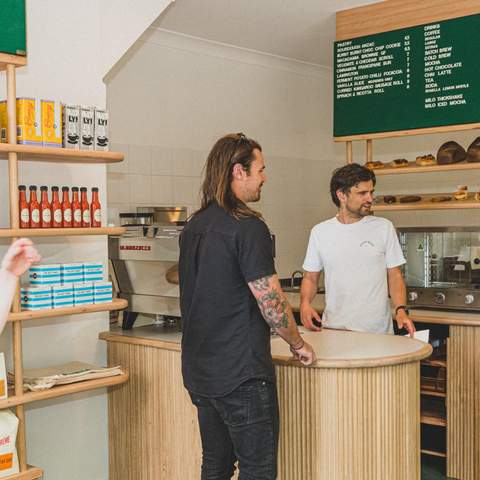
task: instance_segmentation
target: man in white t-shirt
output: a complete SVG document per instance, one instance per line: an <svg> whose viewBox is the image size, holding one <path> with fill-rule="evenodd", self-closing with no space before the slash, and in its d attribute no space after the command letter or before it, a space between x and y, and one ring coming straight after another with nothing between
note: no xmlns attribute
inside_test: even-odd
<svg viewBox="0 0 480 480"><path fill-rule="evenodd" d="M395 319L400 329L405 328L411 336L415 329L406 307L406 289L400 267L405 261L394 227L389 220L370 215L376 179L373 172L359 164L350 164L336 170L331 178L330 193L339 211L335 217L318 224L312 229L303 267L305 271L301 288L301 320L303 325L312 330L320 330L320 325L330 328L377 333L393 333L392 313L389 294L393 305ZM321 319L311 303L316 294L319 277L323 269L325 277L326 305Z"/></svg>

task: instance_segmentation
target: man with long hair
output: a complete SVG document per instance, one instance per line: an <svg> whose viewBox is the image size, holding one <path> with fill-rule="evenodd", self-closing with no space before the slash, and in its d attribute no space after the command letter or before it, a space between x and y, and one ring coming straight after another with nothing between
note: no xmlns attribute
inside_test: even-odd
<svg viewBox="0 0 480 480"><path fill-rule="evenodd" d="M201 207L186 224L180 238L180 255L179 268L182 323L182 369L184 384L197 408L203 452L201 480L224 480L232 478L235 463L238 459L241 480L272 480L276 478L279 423L278 404L274 370L270 349L270 330L274 331L289 344L293 355L305 365L309 365L316 359L313 350L300 336L289 305L281 289L274 265L272 238L260 214L247 204L258 201L266 178L264 161L260 144L242 134L231 134L218 139L207 158L202 189Z"/></svg>

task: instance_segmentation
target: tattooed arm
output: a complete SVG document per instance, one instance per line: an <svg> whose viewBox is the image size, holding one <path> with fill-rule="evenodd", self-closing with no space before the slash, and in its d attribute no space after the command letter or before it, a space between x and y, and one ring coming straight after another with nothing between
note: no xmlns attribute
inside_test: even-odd
<svg viewBox="0 0 480 480"><path fill-rule="evenodd" d="M315 359L315 354L311 346L301 338L290 306L287 301L281 288L277 275L271 275L253 281L248 284L251 291L256 299L261 312L265 320L270 327L291 346L292 352L303 364L308 365L312 363Z"/></svg>

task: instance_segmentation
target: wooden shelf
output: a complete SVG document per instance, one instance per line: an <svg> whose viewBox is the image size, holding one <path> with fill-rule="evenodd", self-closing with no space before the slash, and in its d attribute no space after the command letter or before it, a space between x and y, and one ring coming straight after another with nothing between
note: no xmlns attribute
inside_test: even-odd
<svg viewBox="0 0 480 480"><path fill-rule="evenodd" d="M480 162L474 163L460 163L445 165L419 166L412 162L411 161L409 166L397 168L385 166L384 168L374 169L373 170L376 176L382 175L403 174L415 173L442 172L470 170L480 169Z"/></svg>
<svg viewBox="0 0 480 480"><path fill-rule="evenodd" d="M128 306L128 300L116 298L112 302L106 303L85 305L70 307L56 308L32 311L22 311L18 313L10 313L6 319L10 322L44 319L62 316L91 313L108 311L121 310Z"/></svg>
<svg viewBox="0 0 480 480"><path fill-rule="evenodd" d="M42 469L36 467L30 466L28 466L26 471L4 477L3 478L2 480L33 480L41 478L43 476L43 472Z"/></svg>
<svg viewBox="0 0 480 480"><path fill-rule="evenodd" d="M15 55L4 53L0 53L0 70L5 70L7 65L10 64L15 66L16 67L21 67L26 65L27 63L27 57L25 56Z"/></svg>
<svg viewBox="0 0 480 480"><path fill-rule="evenodd" d="M17 396L14 395L4 400L0 400L0 409L10 408L15 406L63 396L118 385L126 382L129 377L129 373L122 373L124 374L109 377L91 380L87 380L66 385L56 386L46 390L31 392L26 392L21 395Z"/></svg>
<svg viewBox="0 0 480 480"><path fill-rule="evenodd" d="M462 209L473 209L480 208L480 201L474 200L474 193L469 193L467 200L458 201L453 199L449 201L441 202L433 202L429 200L433 197L444 196L452 196L452 193L438 193L434 194L421 194L422 200L410 203L400 203L399 198L408 194L395 195L398 201L392 204L387 204L380 202L372 206L372 210L377 212L384 211L424 210Z"/></svg>
<svg viewBox="0 0 480 480"><path fill-rule="evenodd" d="M440 413L436 411L430 411L424 410L426 411L421 412L421 423L425 424L438 426L442 426L442 427L447 425L446 418L442 417Z"/></svg>
<svg viewBox="0 0 480 480"><path fill-rule="evenodd" d="M121 235L126 231L126 227L101 227L97 228L49 228L27 229L0 229L0 238L21 237L52 237L59 236L64 237L68 236L97 235Z"/></svg>
<svg viewBox="0 0 480 480"><path fill-rule="evenodd" d="M19 160L51 162L93 164L100 164L115 163L123 161L124 157L124 153L118 152L88 151L66 149L64 148L53 148L38 146L16 144L0 143L0 158L7 158L9 152L17 153Z"/></svg>
<svg viewBox="0 0 480 480"><path fill-rule="evenodd" d="M421 392L422 395L431 396L437 397L446 398L446 393L433 390L426 389L425 387L422 387Z"/></svg>
<svg viewBox="0 0 480 480"><path fill-rule="evenodd" d="M343 136L334 137L334 142L340 142L355 141L388 138L393 138L405 136L434 134L437 133L446 133L460 131L471 130L480 128L480 123L470 123L468 124L444 126L424 128L404 130L387 132L371 133Z"/></svg>
<svg viewBox="0 0 480 480"><path fill-rule="evenodd" d="M446 359L438 358L439 359L432 358L428 358L426 359L421 361L421 364L424 365L437 367L446 368L447 366L447 361Z"/></svg>
<svg viewBox="0 0 480 480"><path fill-rule="evenodd" d="M441 457L446 458L446 453L432 450L425 449L421 449L421 453L424 454L432 456Z"/></svg>

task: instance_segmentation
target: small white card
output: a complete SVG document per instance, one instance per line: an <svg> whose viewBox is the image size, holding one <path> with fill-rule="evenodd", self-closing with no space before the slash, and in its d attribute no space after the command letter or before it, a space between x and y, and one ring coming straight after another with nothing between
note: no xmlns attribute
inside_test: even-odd
<svg viewBox="0 0 480 480"><path fill-rule="evenodd" d="M413 338L421 341L425 343L428 343L429 341L429 335L430 331L428 328L427 330L423 330L414 332L414 336ZM409 334L408 334L404 336L409 336Z"/></svg>

